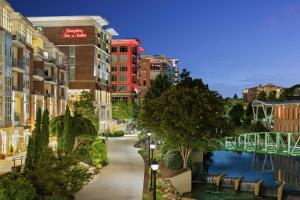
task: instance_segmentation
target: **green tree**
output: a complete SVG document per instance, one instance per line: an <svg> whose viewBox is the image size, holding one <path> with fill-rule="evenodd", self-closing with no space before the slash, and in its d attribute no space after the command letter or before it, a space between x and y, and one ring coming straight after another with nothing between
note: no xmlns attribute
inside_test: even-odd
<svg viewBox="0 0 300 200"><path fill-rule="evenodd" d="M56 135L57 136L58 148L68 152L75 149L82 142L84 138L89 138L94 139L97 135L97 131L94 126L92 122L88 119L84 117L80 114L75 112L73 117L70 113L68 106L66 109L65 115L54 117L50 122L50 131Z"/></svg>
<svg viewBox="0 0 300 200"><path fill-rule="evenodd" d="M267 95L265 91L262 91L258 94L258 98L257 99L261 101L267 101L268 99Z"/></svg>
<svg viewBox="0 0 300 200"><path fill-rule="evenodd" d="M228 114L231 120L236 127L240 127L242 124L242 119L244 115L244 110L243 105L239 103L240 104L235 104L230 110Z"/></svg>
<svg viewBox="0 0 300 200"><path fill-rule="evenodd" d="M119 103L114 103L112 106L112 118L121 121L125 121L133 117L133 107L132 103L118 102Z"/></svg>
<svg viewBox="0 0 300 200"><path fill-rule="evenodd" d="M84 167L78 163L77 159L75 158L73 154L56 154L52 149L48 148L43 151L39 160L38 161L36 169L30 174L30 176L34 184L41 196L56 196L61 197L72 198L73 194L77 192L91 179L92 175L89 171L88 167Z"/></svg>
<svg viewBox="0 0 300 200"><path fill-rule="evenodd" d="M276 93L272 92L270 92L267 99L269 101L276 101L277 100Z"/></svg>
<svg viewBox="0 0 300 200"><path fill-rule="evenodd" d="M81 114L84 117L90 120L94 125L98 133L99 129L99 118L96 112L96 108L94 105L93 96L91 92L87 91L82 91L80 96L80 100L74 103L74 112Z"/></svg>
<svg viewBox="0 0 300 200"><path fill-rule="evenodd" d="M247 107L245 113L245 123L247 124L251 124L251 122L253 119L253 113L252 102L249 102L247 105Z"/></svg>
<svg viewBox="0 0 300 200"><path fill-rule="evenodd" d="M73 130L72 118L71 117L70 111L68 106L67 105L64 117L64 121L63 138L63 142L64 152L66 153L70 153L73 149L75 142L75 134Z"/></svg>
<svg viewBox="0 0 300 200"><path fill-rule="evenodd" d="M162 93L168 89L171 85L171 83L168 78L167 75L163 74L159 74L156 78L156 79L151 81L151 86L145 95L145 101L153 99L160 97L161 93Z"/></svg>
<svg viewBox="0 0 300 200"><path fill-rule="evenodd" d="M190 88L182 87L173 87L161 96L157 109L156 116L158 116L159 126L161 130L158 133L163 139L171 143L178 145L183 162L183 167L187 169L190 154L193 149L199 149L205 151L215 147L217 143L217 139L222 137L231 133L231 132L228 120L224 116L224 106L222 98L215 92L209 90L204 84ZM216 129L223 131L216 132Z"/></svg>
<svg viewBox="0 0 300 200"><path fill-rule="evenodd" d="M49 114L48 110L45 110L43 113L42 117L41 130L41 144L42 148L47 147L49 144L49 135L50 137L49 130Z"/></svg>

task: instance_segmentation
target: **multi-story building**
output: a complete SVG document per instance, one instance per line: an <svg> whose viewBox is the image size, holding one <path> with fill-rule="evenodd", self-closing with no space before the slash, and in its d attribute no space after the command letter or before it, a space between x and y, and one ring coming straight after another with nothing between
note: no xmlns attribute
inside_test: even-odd
<svg viewBox="0 0 300 200"><path fill-rule="evenodd" d="M32 72L32 84L31 101L32 119L36 119L36 112L38 108L45 109L49 110L49 116L52 117L64 114L65 108L67 101L67 74L65 62L65 54L61 51L43 35L40 31L36 30L33 36L33 59L34 57Z"/></svg>
<svg viewBox="0 0 300 200"><path fill-rule="evenodd" d="M65 53L66 57L66 62L68 67L69 77L68 76L69 84L68 96L71 102L79 99L81 91L86 90L90 91L93 95L94 101L99 118L99 126L101 132L109 128L111 120L111 89L110 85L111 59L111 40L113 35L118 35L114 29L108 29L104 28L110 23L107 20L99 16L61 16L59 17L37 17L29 18L36 27L52 42L59 47L61 51Z"/></svg>
<svg viewBox="0 0 300 200"><path fill-rule="evenodd" d="M168 57L159 55L154 56L150 55L141 56L141 58L139 63L140 67L139 71L140 87L141 99L142 97L142 100L145 94L148 90L151 85L151 80L154 80L159 74L163 74L167 75L170 81L171 82L175 84L178 82L179 78L179 60L177 59L169 59Z"/></svg>
<svg viewBox="0 0 300 200"><path fill-rule="evenodd" d="M143 50L140 40L136 39L113 39L112 42L111 52L112 56L112 65L111 69L112 73L111 75L112 87L112 102L131 102L134 100L135 96L139 94L139 82L138 78L139 60L140 54Z"/></svg>
<svg viewBox="0 0 300 200"><path fill-rule="evenodd" d="M9 154L24 151L35 122L37 108L48 109L51 117L53 117L63 113L65 109L67 87L66 80L66 68L63 64L64 60L64 55L55 45L51 43L35 29L30 21L20 13L14 11L14 10L6 0L0 2L0 91L0 154ZM57 79L53 79L54 76L60 77ZM50 57L55 59L50 61ZM50 75L50 77L45 77L45 75Z"/></svg>
<svg viewBox="0 0 300 200"><path fill-rule="evenodd" d="M263 91L269 96L272 92L276 97L277 98L279 98L282 93L283 93L284 89L283 87L277 86L274 85L269 83L270 84L263 85L265 86L261 85L251 88L245 88L243 91L243 100L246 102L250 102L256 100L257 100L259 93Z"/></svg>

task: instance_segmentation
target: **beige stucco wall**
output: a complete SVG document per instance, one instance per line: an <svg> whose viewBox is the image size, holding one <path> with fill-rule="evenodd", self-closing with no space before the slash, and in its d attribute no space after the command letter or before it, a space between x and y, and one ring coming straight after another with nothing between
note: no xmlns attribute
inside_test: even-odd
<svg viewBox="0 0 300 200"><path fill-rule="evenodd" d="M178 175L171 178L170 179L170 180L172 184L180 194L187 193L187 192L191 192L192 188L192 175L191 170L190 170Z"/></svg>

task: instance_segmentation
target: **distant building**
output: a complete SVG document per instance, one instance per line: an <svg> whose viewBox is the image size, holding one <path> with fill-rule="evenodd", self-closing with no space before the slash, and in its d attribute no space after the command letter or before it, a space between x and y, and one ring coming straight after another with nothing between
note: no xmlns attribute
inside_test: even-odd
<svg viewBox="0 0 300 200"><path fill-rule="evenodd" d="M134 99L139 93L140 88L139 87L138 73L140 52L144 51L141 45L140 40L136 39L113 39L112 42L111 52L112 56L111 78L112 84L112 103L119 102L129 102L134 100Z"/></svg>
<svg viewBox="0 0 300 200"><path fill-rule="evenodd" d="M245 88L243 91L243 98L244 102L250 102L256 100L257 100L259 93L263 91L269 96L272 92L276 97L277 98L279 98L282 93L283 93L284 89L283 87L272 85L274 84L268 83L270 84L256 86L256 87L249 88Z"/></svg>
<svg viewBox="0 0 300 200"><path fill-rule="evenodd" d="M143 98L145 94L151 85L151 80L154 80L160 74L164 74L168 76L169 80L173 83L177 83L179 80L179 60L177 59L169 59L168 57L160 55L154 55L156 56L148 55L144 55L140 60L140 67L139 72L140 70L140 84L141 98Z"/></svg>

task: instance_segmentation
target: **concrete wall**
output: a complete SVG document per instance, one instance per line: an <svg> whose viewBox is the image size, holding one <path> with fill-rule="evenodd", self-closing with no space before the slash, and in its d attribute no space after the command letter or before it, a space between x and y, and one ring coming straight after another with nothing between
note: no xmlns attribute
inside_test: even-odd
<svg viewBox="0 0 300 200"><path fill-rule="evenodd" d="M181 194L189 192L191 192L192 188L192 175L191 170L190 170L178 175L171 178L170 179L171 182L174 188Z"/></svg>

